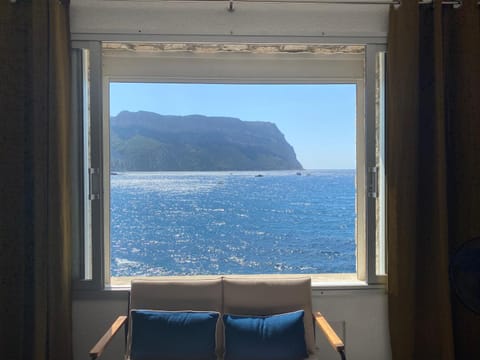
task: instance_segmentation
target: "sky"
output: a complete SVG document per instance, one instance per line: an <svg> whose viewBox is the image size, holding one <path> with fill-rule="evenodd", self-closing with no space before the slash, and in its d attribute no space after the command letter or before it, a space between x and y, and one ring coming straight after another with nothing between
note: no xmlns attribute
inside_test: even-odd
<svg viewBox="0 0 480 360"><path fill-rule="evenodd" d="M110 115L115 116L122 111L149 111L164 115L184 115L199 114L209 116L225 116L238 118L244 121L266 121L275 123L295 151L298 159L305 169L355 169L356 88L354 84L211 84L123 83L110 83Z"/></svg>

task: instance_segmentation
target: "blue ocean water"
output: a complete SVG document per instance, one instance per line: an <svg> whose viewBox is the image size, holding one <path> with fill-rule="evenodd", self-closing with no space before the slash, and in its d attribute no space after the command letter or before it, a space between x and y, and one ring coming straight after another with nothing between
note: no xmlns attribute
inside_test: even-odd
<svg viewBox="0 0 480 360"><path fill-rule="evenodd" d="M298 274L355 272L355 170L313 170L302 172L301 177L293 171L260 172L227 172L157 172L153 173L137 172L120 173L111 177L111 275L116 276L224 274Z"/></svg>

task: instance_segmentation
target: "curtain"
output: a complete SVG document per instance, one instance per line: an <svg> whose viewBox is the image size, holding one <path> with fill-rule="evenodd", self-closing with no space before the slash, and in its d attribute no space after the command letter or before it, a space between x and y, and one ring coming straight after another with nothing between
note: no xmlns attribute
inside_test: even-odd
<svg viewBox="0 0 480 360"><path fill-rule="evenodd" d="M459 245L480 234L480 42L479 7L476 0L465 0L459 10L435 0L432 5L419 5L417 1L403 1L398 9L390 8L387 67L388 86L387 93L387 209L388 263L389 282L388 289L390 334L393 359L480 359L479 337L480 333L480 316L474 314L461 305L450 288L448 269L450 256Z"/></svg>
<svg viewBox="0 0 480 360"><path fill-rule="evenodd" d="M66 360L72 358L72 333L70 201L71 192L70 177L70 62L69 5L66 1L48 0L24 1L19 0L13 4L7 1L0 2L0 185L1 290L0 323L2 359L59 359Z"/></svg>

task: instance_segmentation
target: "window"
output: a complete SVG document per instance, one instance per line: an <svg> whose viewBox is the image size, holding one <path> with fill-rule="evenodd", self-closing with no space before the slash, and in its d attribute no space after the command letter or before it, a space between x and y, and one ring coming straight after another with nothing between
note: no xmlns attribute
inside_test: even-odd
<svg viewBox="0 0 480 360"><path fill-rule="evenodd" d="M85 282L112 285L128 283L131 278L139 276L245 274L310 274L319 279L375 282L384 271L381 218L384 212L379 200L383 165L382 108L379 104L380 90L376 57L382 47L370 45L327 46L314 44L116 43L95 43L97 70L102 69L101 84L91 90L91 98L103 99L103 104L85 104L83 113L102 112L102 117L84 117L83 143L84 195L83 223L85 230L78 252L84 261L79 262L79 276ZM93 66L83 72L93 74Z"/></svg>

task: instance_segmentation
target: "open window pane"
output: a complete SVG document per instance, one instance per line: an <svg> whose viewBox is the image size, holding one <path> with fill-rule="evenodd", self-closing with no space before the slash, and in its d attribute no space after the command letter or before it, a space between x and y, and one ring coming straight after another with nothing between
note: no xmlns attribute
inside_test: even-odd
<svg viewBox="0 0 480 360"><path fill-rule="evenodd" d="M381 52L377 54L376 65L377 67L376 76L376 162L378 166L378 190L376 205L376 217L377 221L376 228L376 269L377 275L386 275L387 271L386 226L386 201L385 152L385 91L386 87L385 78L385 52Z"/></svg>
<svg viewBox="0 0 480 360"><path fill-rule="evenodd" d="M356 172L355 135L357 89L355 84L236 84L111 82L109 88L110 112L110 273L113 277L226 274L289 274L356 273Z"/></svg>
<svg viewBox="0 0 480 360"><path fill-rule="evenodd" d="M76 135L73 146L78 149L73 168L75 185L79 189L74 198L76 212L74 216L73 223L76 239L73 250L74 255L73 270L74 278L78 280L92 280L92 226L91 222L92 216L91 206L89 176L89 169L91 165L91 123L90 100L91 83L90 54L89 49L79 48L73 48L72 51L72 114L75 126L74 131Z"/></svg>

